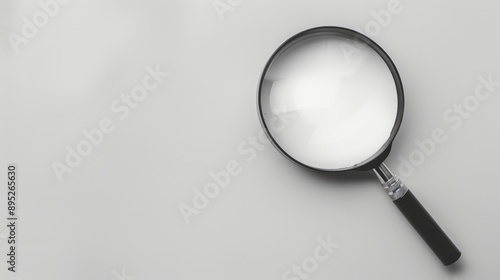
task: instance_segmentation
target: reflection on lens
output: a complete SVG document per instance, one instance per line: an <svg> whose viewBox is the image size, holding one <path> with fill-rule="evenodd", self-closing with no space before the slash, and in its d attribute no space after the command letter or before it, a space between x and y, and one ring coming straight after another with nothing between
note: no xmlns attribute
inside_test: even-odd
<svg viewBox="0 0 500 280"><path fill-rule="evenodd" d="M264 74L260 90L260 104L264 121L269 129L268 122L285 114L287 120L285 129L278 131L269 130L270 135L279 147L295 160L313 168L325 170L339 170L352 168L371 158L390 140L391 133L396 121L398 110L398 96L394 78L385 61L369 45L340 34L323 32L299 38L285 45L269 65Z"/></svg>

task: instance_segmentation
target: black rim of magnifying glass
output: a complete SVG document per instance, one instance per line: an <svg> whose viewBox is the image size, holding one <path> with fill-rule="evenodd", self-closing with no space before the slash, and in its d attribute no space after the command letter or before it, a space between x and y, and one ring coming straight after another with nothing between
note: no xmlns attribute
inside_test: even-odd
<svg viewBox="0 0 500 280"><path fill-rule="evenodd" d="M395 65L386 52L375 42L366 36L356 31L344 27L328 26L310 28L293 36L280 45L278 49L273 54L268 61L261 76L258 89L257 101L260 121L268 138L270 139L272 144L287 158L299 165L313 170L329 172L338 172L354 170L369 170L379 166L386 158L390 151L392 143L398 131L402 121L404 108L404 97L402 81ZM320 34L342 36L346 38L356 40L369 46L383 59L391 72L396 86L398 101L398 108L395 122L389 138L379 150L372 156L366 160L353 166L339 169L321 169L307 165L295 159L282 149L271 134L265 120L261 104L261 94L263 85L267 72L277 57L284 51L295 43L313 35L322 35Z"/></svg>

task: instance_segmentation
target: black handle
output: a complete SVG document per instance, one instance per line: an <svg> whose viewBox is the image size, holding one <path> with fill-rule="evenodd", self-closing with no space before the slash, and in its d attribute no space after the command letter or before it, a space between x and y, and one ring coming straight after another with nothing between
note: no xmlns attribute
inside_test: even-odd
<svg viewBox="0 0 500 280"><path fill-rule="evenodd" d="M422 238L434 252L445 266L452 264L460 258L461 254L459 250L424 208L409 189L402 197L394 201L395 204Z"/></svg>

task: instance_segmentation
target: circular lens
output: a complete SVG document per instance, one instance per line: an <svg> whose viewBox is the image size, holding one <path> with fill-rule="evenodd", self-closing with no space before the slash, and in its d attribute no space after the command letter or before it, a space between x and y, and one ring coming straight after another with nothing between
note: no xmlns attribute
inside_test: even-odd
<svg viewBox="0 0 500 280"><path fill-rule="evenodd" d="M265 129L273 142L286 156L301 164L315 169L333 171L352 169L365 164L380 154L390 145L399 125L402 115L402 89L396 69L386 54L372 41L356 32L347 29L331 27L310 30L293 37L278 49L269 62L263 74L259 91L259 108Z"/></svg>

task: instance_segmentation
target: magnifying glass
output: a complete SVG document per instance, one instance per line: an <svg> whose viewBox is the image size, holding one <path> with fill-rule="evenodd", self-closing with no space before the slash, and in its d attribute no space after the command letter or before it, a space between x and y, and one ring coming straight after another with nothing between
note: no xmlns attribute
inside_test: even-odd
<svg viewBox="0 0 500 280"><path fill-rule="evenodd" d="M385 51L372 40L356 31L339 27L319 27L304 31L290 38L279 47L271 57L266 65L261 78L258 93L259 116L265 132L273 145L286 157L301 166L320 171L337 172L352 170L366 171L371 170L377 175L391 199L444 265L449 265L457 261L462 254L400 179L389 170L383 161L387 158L403 117L404 99L402 82L395 66Z"/></svg>

